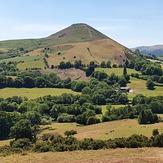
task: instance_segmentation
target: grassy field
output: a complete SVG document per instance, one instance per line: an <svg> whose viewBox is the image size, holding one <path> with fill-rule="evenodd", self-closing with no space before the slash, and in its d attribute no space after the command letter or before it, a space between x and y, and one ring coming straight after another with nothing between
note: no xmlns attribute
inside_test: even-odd
<svg viewBox="0 0 163 163"><path fill-rule="evenodd" d="M35 61L30 61L22 63L19 63L17 66L18 69L20 70L24 70L28 69L37 68L44 69L45 65L43 61L44 60L39 60Z"/></svg>
<svg viewBox="0 0 163 163"><path fill-rule="evenodd" d="M102 123L91 125L85 126L79 125L75 123L53 123L50 125L43 126L41 127L47 129L43 131L42 134L47 133L58 133L62 135L64 135L64 132L67 130L72 130L72 129L77 131L77 134L74 136L80 140L86 138L92 138L97 139L106 140L111 138L112 139L120 137L128 137L132 135L133 134L141 134L145 135L149 137L152 135L152 131L153 129L157 129L161 132L163 132L163 123L159 123L148 125L139 125L137 120L135 119L133 120L130 119L126 120L121 120L109 122Z"/></svg>
<svg viewBox="0 0 163 163"><path fill-rule="evenodd" d="M162 62L160 64L163 69L163 62L158 60L148 59L150 61L155 63L156 62ZM163 58L163 57L162 57L157 57L161 59L162 58Z"/></svg>
<svg viewBox="0 0 163 163"><path fill-rule="evenodd" d="M11 62L9 61L18 62L27 62L37 60L43 60L43 57L41 56L20 56L22 57L17 57L6 59L0 60L0 62Z"/></svg>
<svg viewBox="0 0 163 163"><path fill-rule="evenodd" d="M102 107L102 112L104 115L107 110L106 107L108 105L104 105L100 106ZM112 105L112 107L116 109L117 108L124 107L126 105Z"/></svg>
<svg viewBox="0 0 163 163"><path fill-rule="evenodd" d="M0 60L0 62L9 62L11 61L19 63L17 64L17 68L20 70L24 70L28 68L29 69L35 68L39 68L44 69L45 65L45 63L43 61L43 56L20 56L22 57L17 57L6 59Z"/></svg>
<svg viewBox="0 0 163 163"><path fill-rule="evenodd" d="M94 70L99 71L103 71L109 75L112 75L110 74L114 73L118 76L122 76L123 74L123 68L97 68ZM130 75L132 73L139 73L139 74L141 73L135 70L136 69L131 69L127 68L127 74Z"/></svg>
<svg viewBox="0 0 163 163"><path fill-rule="evenodd" d="M0 162L3 163L159 163L163 162L163 150L160 148L143 148L129 149L123 148L125 149L118 149L100 150L80 151L60 152L56 152L36 153L29 153L23 156L18 154L12 155L5 157L0 157Z"/></svg>
<svg viewBox="0 0 163 163"><path fill-rule="evenodd" d="M70 93L75 94L73 95L80 94L69 89L65 89L53 88L3 88L5 89L0 89L0 97L5 98L11 97L14 96L19 96L26 97L30 99L33 99L47 95L57 95L57 96L62 94L65 93Z"/></svg>
<svg viewBox="0 0 163 163"><path fill-rule="evenodd" d="M136 79L138 78L133 78L131 77L130 79L131 83L127 84L127 87L131 88L132 90L133 88L133 92L132 93L128 93L128 97L131 99L137 94L142 94L146 96L156 96L163 95L163 86L159 85L161 86L155 86L155 89L153 90L148 90L146 86L146 80Z"/></svg>

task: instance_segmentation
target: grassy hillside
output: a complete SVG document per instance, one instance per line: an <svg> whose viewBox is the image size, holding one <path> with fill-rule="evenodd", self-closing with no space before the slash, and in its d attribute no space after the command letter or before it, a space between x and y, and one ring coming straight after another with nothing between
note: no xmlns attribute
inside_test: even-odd
<svg viewBox="0 0 163 163"><path fill-rule="evenodd" d="M35 56L47 54L49 55L48 61L49 65L58 65L62 61L68 61L73 62L80 59L86 64L92 61L99 63L102 61L111 60L112 63L123 64L126 59L132 59L136 55L125 47L93 28L88 25L84 24L74 24L69 27L62 30L48 37L40 39L13 40L5 41L0 41L0 49L18 49L22 48L29 53L24 53L24 55Z"/></svg>
<svg viewBox="0 0 163 163"><path fill-rule="evenodd" d="M54 123L51 125L42 126L42 127L47 129L42 132L42 134L47 133L58 133L62 135L64 135L64 132L68 130L75 130L77 131L77 135L76 133L75 137L80 140L86 138L90 138L103 140L112 139L120 137L128 137L132 135L133 134L142 134L149 137L152 135L152 130L157 128L160 132L163 132L162 123L158 123L147 125L139 125L137 120L136 119L132 120L133 119L128 119L126 120L120 120L102 123L91 125L85 126L81 126L75 123Z"/></svg>
<svg viewBox="0 0 163 163"><path fill-rule="evenodd" d="M86 64L92 61L94 61L97 63L101 63L102 61L106 61L111 60L112 63L121 64L122 64L127 60L125 59L130 59L134 57L134 54L128 50L128 49L117 43L109 39L100 39L102 40L88 42L72 43L63 44L59 45L49 46L49 50L47 51L40 49L26 54L26 55L33 56L42 55L43 52L47 54L48 54L49 58L47 60L50 66L53 65L57 65L62 61L66 62L68 61L74 63L75 60L82 60L82 62Z"/></svg>
<svg viewBox="0 0 163 163"><path fill-rule="evenodd" d="M80 24L74 24L48 37L49 40L52 40L58 44L68 43L83 42L93 41L101 39L108 39L108 37L95 29L88 25L83 23L78 23Z"/></svg>
<svg viewBox="0 0 163 163"><path fill-rule="evenodd" d="M96 68L96 71L103 71L109 75L111 75L113 73L117 75L118 76L122 76L123 74L123 68ZM130 75L132 74L130 73L136 73L140 74L141 73L135 70L136 69L131 69L127 68L127 74Z"/></svg>

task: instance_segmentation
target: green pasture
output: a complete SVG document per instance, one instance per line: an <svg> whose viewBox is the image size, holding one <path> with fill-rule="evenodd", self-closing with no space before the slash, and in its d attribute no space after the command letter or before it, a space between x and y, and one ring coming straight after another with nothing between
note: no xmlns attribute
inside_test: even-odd
<svg viewBox="0 0 163 163"><path fill-rule="evenodd" d="M43 61L43 56L20 56L22 57L17 57L6 59L0 60L0 62L8 62L12 61L13 62L17 62L18 64L17 63L17 68L20 70L30 69L37 68L44 69L45 65Z"/></svg>
<svg viewBox="0 0 163 163"><path fill-rule="evenodd" d="M142 134L149 137L153 134L152 133L153 129L158 129L162 134L163 130L163 123L158 123L147 125L139 125L137 119L128 119L126 120L120 120L102 123L91 125L85 126L79 125L75 123L53 123L50 125L42 126L42 128L44 128L43 132L40 134L51 133L58 133L62 135L64 135L64 132L68 130L76 130L77 132L78 133L74 136L80 140L86 138L90 138L104 140L117 138L122 137L128 137L132 135L133 134Z"/></svg>
<svg viewBox="0 0 163 163"><path fill-rule="evenodd" d="M37 60L35 61L39 60L43 60L43 57L41 56L20 56L22 57L17 57L6 59L0 60L0 62L7 62L11 61L16 62L26 62L33 61Z"/></svg>
<svg viewBox="0 0 163 163"><path fill-rule="evenodd" d="M119 76L123 75L123 68L96 68L95 71L103 71L109 75L112 75L110 74L114 73ZM130 75L132 73L141 73L135 70L136 69L131 69L127 68L127 74Z"/></svg>
<svg viewBox="0 0 163 163"><path fill-rule="evenodd" d="M75 94L73 95L80 94L69 89L53 88L2 88L4 89L0 89L0 97L2 98L6 98L10 97L15 96L27 97L29 99L33 99L47 95L58 96L64 93L68 93Z"/></svg>
<svg viewBox="0 0 163 163"><path fill-rule="evenodd" d="M163 69L163 62L158 60L151 59L147 59L150 61L155 63L156 62L162 62L160 63L159 63ZM159 59L163 59L163 57L158 57Z"/></svg>
<svg viewBox="0 0 163 163"><path fill-rule="evenodd" d="M160 84L160 86L155 86L155 88L156 89L152 90L147 89L146 84L146 80L143 80L131 77L130 79L131 83L128 83L127 86L128 87L132 89L134 91L129 93L128 92L128 97L131 99L138 94L142 94L146 96L159 96L159 95L163 96L163 85Z"/></svg>
<svg viewBox="0 0 163 163"><path fill-rule="evenodd" d="M35 61L30 61L22 63L17 64L17 68L20 70L32 69L37 68L44 69L45 65L43 61L44 60L39 60Z"/></svg>
<svg viewBox="0 0 163 163"><path fill-rule="evenodd" d="M106 110L107 105L103 105L101 106L102 108L102 113L105 114L107 110L107 108ZM111 105L113 109L114 108L117 109L118 108L126 106L124 105Z"/></svg>

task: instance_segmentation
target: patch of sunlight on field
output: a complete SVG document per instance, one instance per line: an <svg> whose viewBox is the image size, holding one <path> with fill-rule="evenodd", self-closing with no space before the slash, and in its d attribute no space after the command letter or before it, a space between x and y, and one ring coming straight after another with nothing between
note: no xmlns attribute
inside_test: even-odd
<svg viewBox="0 0 163 163"><path fill-rule="evenodd" d="M142 94L146 96L157 96L161 95L162 97L163 93L163 86L155 86L155 89L153 90L148 90L146 86L146 80L143 80L131 77L130 79L131 83L128 83L127 86L128 87L132 89L134 91L129 93L128 94L129 99L131 99L138 94Z"/></svg>
<svg viewBox="0 0 163 163"><path fill-rule="evenodd" d="M0 62L11 62L9 61L18 62L27 62L32 61L43 60L43 57L41 56L22 56L20 57L15 57L7 59L0 60Z"/></svg>
<svg viewBox="0 0 163 163"><path fill-rule="evenodd" d="M105 114L107 110L106 107L109 105L103 105L101 106L102 108L102 114ZM124 107L126 105L111 105L112 107L116 109L117 108Z"/></svg>
<svg viewBox="0 0 163 163"><path fill-rule="evenodd" d="M0 89L0 97L2 98L6 98L10 97L15 96L27 97L29 99L33 99L47 95L57 96L62 94L65 93L70 93L75 95L80 94L80 93L72 91L71 89L67 89L55 88L3 88L5 89Z"/></svg>
<svg viewBox="0 0 163 163"><path fill-rule="evenodd" d="M41 133L58 133L62 135L64 135L64 132L68 130L76 130L77 132L78 133L74 136L80 140L86 138L102 139L103 140L112 139L120 137L128 137L132 135L133 134L142 134L149 137L153 134L152 133L153 129L157 129L160 131L158 132L163 132L163 123L158 123L147 125L139 125L137 119L129 119L125 120L120 120L102 123L91 125L84 126L76 124L77 123L53 123L50 125L41 126L46 129Z"/></svg>
<svg viewBox="0 0 163 163"><path fill-rule="evenodd" d="M123 74L123 68L96 68L95 71L103 71L109 75L112 75L110 74L114 73L118 76L122 76ZM127 68L127 74L131 75L129 74L134 73L139 73L139 74L141 73L135 70L136 69L131 69Z"/></svg>
<svg viewBox="0 0 163 163"><path fill-rule="evenodd" d="M22 63L18 63L17 68L20 70L24 70L28 69L37 68L44 69L45 65L43 61L44 60L38 60L36 61L30 61Z"/></svg>

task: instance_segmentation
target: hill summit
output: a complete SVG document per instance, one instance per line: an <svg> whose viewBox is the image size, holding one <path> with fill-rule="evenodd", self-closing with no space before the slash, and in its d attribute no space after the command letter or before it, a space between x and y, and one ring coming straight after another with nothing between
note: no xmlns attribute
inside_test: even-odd
<svg viewBox="0 0 163 163"><path fill-rule="evenodd" d="M108 39L108 37L95 29L88 25L83 23L77 23L79 24L74 24L48 37L48 39L52 39L63 43L64 42L78 42L93 41L101 39Z"/></svg>
<svg viewBox="0 0 163 163"><path fill-rule="evenodd" d="M74 62L81 59L84 64L88 64L89 62L94 61L97 63L101 63L103 61L111 61L113 65L114 63L118 65L121 64L123 65L126 60L130 60L134 58L135 54L130 50L117 42L88 25L83 23L77 23L79 24L74 24L64 29L45 38L37 39L12 40L8 41L0 41L0 48L11 49L11 48L16 49L23 49L28 52L23 55L30 56L48 56L47 61L49 66L54 65L58 65L61 61L68 62Z"/></svg>

